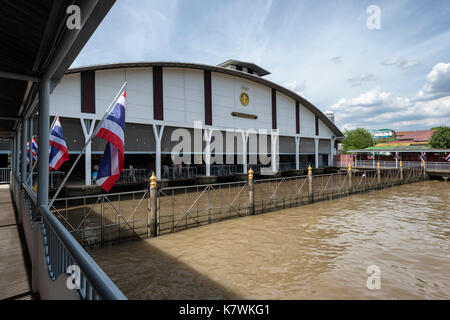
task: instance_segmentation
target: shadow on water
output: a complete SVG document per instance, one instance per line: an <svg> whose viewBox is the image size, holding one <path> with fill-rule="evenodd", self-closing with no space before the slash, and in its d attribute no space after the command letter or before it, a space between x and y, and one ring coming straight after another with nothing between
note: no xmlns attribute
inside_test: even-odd
<svg viewBox="0 0 450 320"><path fill-rule="evenodd" d="M242 299L241 297L212 279L202 274L185 263L154 246L147 241L126 242L118 246L110 246L106 248L94 250L90 253L103 269L129 299Z"/></svg>

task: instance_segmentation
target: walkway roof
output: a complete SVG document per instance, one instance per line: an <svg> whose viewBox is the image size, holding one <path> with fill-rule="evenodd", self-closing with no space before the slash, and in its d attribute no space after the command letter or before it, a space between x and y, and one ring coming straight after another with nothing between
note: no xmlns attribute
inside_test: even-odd
<svg viewBox="0 0 450 320"><path fill-rule="evenodd" d="M51 80L51 89L55 87L110 9L116 0L32 0L6 0L1 2L0 19L0 89L0 100L3 104L0 108L0 138L9 138L17 128L19 120L32 114L37 102L38 85L40 78L44 76ZM81 10L81 29L70 30L66 27L67 7L74 4L78 5Z"/></svg>
<svg viewBox="0 0 450 320"><path fill-rule="evenodd" d="M396 147L392 146L394 147L371 147L364 149L349 150L346 152L351 153L360 153L383 152L398 152L400 153L415 152L440 153L450 153L450 149L441 149L433 148L422 146L406 146Z"/></svg>

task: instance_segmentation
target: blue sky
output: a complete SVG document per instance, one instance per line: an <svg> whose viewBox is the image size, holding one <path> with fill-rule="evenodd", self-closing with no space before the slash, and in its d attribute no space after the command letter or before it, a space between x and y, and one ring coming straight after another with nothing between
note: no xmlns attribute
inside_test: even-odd
<svg viewBox="0 0 450 320"><path fill-rule="evenodd" d="M427 129L434 126L450 124L450 2L446 0L420 1L378 1L344 0L340 1L258 0L154 0L117 0L115 5L84 48L72 67L95 64L136 61L173 61L192 62L216 65L230 58L253 62L271 72L267 78L299 93L323 111L332 110L335 114L337 124L341 129L364 128L391 128L397 130ZM377 5L381 11L381 30L368 30L366 23L369 15L365 10L371 5Z"/></svg>

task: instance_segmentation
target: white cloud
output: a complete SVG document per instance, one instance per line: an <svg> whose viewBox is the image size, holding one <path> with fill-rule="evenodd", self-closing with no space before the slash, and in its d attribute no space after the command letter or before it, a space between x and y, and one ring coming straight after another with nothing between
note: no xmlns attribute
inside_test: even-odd
<svg viewBox="0 0 450 320"><path fill-rule="evenodd" d="M384 91L377 87L352 98L342 98L329 108L335 113L336 120L338 124L347 129L352 129L356 127L376 128L381 127L389 127L395 129L415 128L420 129L440 125L444 125L450 123L450 64L440 63L434 66L432 70L426 77L427 82L419 93L423 97L427 95L428 99L421 99L398 96L390 92Z"/></svg>
<svg viewBox="0 0 450 320"><path fill-rule="evenodd" d="M337 56L333 57L329 60L336 64L344 62L343 61L343 57L341 56Z"/></svg>
<svg viewBox="0 0 450 320"><path fill-rule="evenodd" d="M450 95L450 63L437 63L432 69L430 73L426 76L427 82L419 92L417 96L418 100L425 100Z"/></svg>
<svg viewBox="0 0 450 320"><path fill-rule="evenodd" d="M370 74L362 74L349 78L348 81L352 86L359 86L364 82L375 80L375 76L373 74L369 73Z"/></svg>
<svg viewBox="0 0 450 320"><path fill-rule="evenodd" d="M298 84L297 81L293 80L295 81L286 82L281 85L294 92L303 97L304 97L304 93L306 86L306 82L305 80L302 84Z"/></svg>
<svg viewBox="0 0 450 320"><path fill-rule="evenodd" d="M419 60L409 60L405 59L401 58L403 59L389 59L382 62L383 65L387 66L396 65L402 69L408 69L413 67L419 64Z"/></svg>

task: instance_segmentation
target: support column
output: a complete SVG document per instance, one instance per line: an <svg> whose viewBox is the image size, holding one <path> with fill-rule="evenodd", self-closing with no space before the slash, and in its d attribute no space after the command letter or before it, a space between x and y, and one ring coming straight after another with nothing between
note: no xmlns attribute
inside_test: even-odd
<svg viewBox="0 0 450 320"><path fill-rule="evenodd" d="M23 183L26 183L27 179L27 147L28 127L28 119L23 119L21 129L21 179Z"/></svg>
<svg viewBox="0 0 450 320"><path fill-rule="evenodd" d="M314 140L315 144L315 168L319 168L319 149L318 151L319 145L319 138L315 138Z"/></svg>
<svg viewBox="0 0 450 320"><path fill-rule="evenodd" d="M205 149L204 159L206 167L206 176L211 176L210 168L211 164L211 144L212 130L210 129L205 129L204 134L204 141L206 142Z"/></svg>
<svg viewBox="0 0 450 320"><path fill-rule="evenodd" d="M32 146L33 132L33 118L30 118L28 119L29 123L28 133L29 149L29 158L30 160L28 166L29 164L29 176L27 177L29 184L30 187L34 186L33 185L33 150Z"/></svg>
<svg viewBox="0 0 450 320"><path fill-rule="evenodd" d="M377 183L380 188L381 185L381 176L380 167L380 163L378 160L377 165Z"/></svg>
<svg viewBox="0 0 450 320"><path fill-rule="evenodd" d="M14 177L16 170L16 166L15 168L16 163L16 159L17 155L16 154L17 141L16 134L13 138L13 143L11 153L11 168L12 174Z"/></svg>
<svg viewBox="0 0 450 320"><path fill-rule="evenodd" d="M85 185L91 185L92 183L92 179L91 181L92 174L91 170L92 166L92 159L91 142L90 142L86 145L85 154ZM97 120L93 119L94 120L80 118L80 120L85 139L85 142L87 142L89 138L93 133L93 132L95 125L95 121Z"/></svg>
<svg viewBox="0 0 450 320"><path fill-rule="evenodd" d="M248 172L248 176L249 194L249 215L254 215L255 213L254 194L254 182L253 171L251 168Z"/></svg>
<svg viewBox="0 0 450 320"><path fill-rule="evenodd" d="M310 165L308 167L308 200L311 204L312 203L314 199L313 198L313 184L312 169Z"/></svg>
<svg viewBox="0 0 450 320"><path fill-rule="evenodd" d="M14 172L17 177L19 174L20 152L20 133L19 128L16 132L16 139L15 151Z"/></svg>
<svg viewBox="0 0 450 320"><path fill-rule="evenodd" d="M334 162L334 149L335 139L330 139L330 156L328 160L328 164L329 166L333 166Z"/></svg>
<svg viewBox="0 0 450 320"><path fill-rule="evenodd" d="M37 193L38 207L47 207L48 201L49 157L49 128L50 124L49 113L50 79L42 79L39 85L39 117L38 140L38 148L39 152L38 161L38 168L39 176L38 174Z"/></svg>
<svg viewBox="0 0 450 320"><path fill-rule="evenodd" d="M347 168L348 180L348 193L351 194L353 190L352 181L352 167L350 163L349 163Z"/></svg>
<svg viewBox="0 0 450 320"><path fill-rule="evenodd" d="M247 173L248 161L247 163L248 151L248 139L249 135L248 132L243 131L241 132L242 136L242 141L243 147L242 151L243 161L243 173Z"/></svg>
<svg viewBox="0 0 450 320"><path fill-rule="evenodd" d="M296 136L295 139L296 150L295 152L296 170L299 170L300 168L300 158L299 160L300 152L300 139L302 139L298 136Z"/></svg>
<svg viewBox="0 0 450 320"><path fill-rule="evenodd" d="M278 129L276 129L271 131L271 168L273 173L279 172L278 171L278 165L279 145L279 134Z"/></svg>
<svg viewBox="0 0 450 320"><path fill-rule="evenodd" d="M153 130L155 138L156 153L155 154L155 166L156 176L159 181L161 178L161 143L164 130L164 125L159 125L153 124Z"/></svg>

